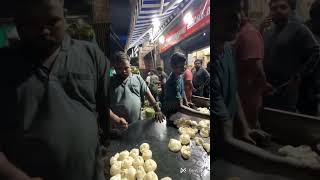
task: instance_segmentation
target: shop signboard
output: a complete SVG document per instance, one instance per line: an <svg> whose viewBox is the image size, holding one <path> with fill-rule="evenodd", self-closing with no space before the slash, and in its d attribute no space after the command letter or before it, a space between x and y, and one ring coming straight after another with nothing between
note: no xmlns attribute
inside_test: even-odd
<svg viewBox="0 0 320 180"><path fill-rule="evenodd" d="M170 48L189 36L198 31L204 27L210 24L210 0L204 0L200 7L195 9L192 13L192 17L193 21L189 24L185 24L182 19L184 17L180 17L180 23L172 28L167 35L163 36L165 37L165 42L161 45L160 46L160 52L162 53L166 51Z"/></svg>

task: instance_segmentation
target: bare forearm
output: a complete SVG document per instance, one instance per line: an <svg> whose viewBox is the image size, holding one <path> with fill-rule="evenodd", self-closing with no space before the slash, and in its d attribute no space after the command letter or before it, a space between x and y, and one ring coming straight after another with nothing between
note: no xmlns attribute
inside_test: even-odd
<svg viewBox="0 0 320 180"><path fill-rule="evenodd" d="M153 96L150 91L149 89L147 93L147 98L149 102L152 106L156 112L160 112L161 110L158 104Z"/></svg>
<svg viewBox="0 0 320 180"><path fill-rule="evenodd" d="M115 122L118 122L120 117L118 116L114 113L113 113L111 109L110 109L109 113L110 111L110 119Z"/></svg>
<svg viewBox="0 0 320 180"><path fill-rule="evenodd" d="M23 172L17 168L11 163L7 160L6 156L1 152L0 153L0 179L13 180L27 180L32 179L29 177Z"/></svg>
<svg viewBox="0 0 320 180"><path fill-rule="evenodd" d="M239 133L242 135L244 135L249 132L249 127L246 119L245 114L243 110L241 100L238 94L237 95L237 102L238 112L237 110L238 114L239 122L237 125L239 125L239 127L234 127L238 129L239 129Z"/></svg>

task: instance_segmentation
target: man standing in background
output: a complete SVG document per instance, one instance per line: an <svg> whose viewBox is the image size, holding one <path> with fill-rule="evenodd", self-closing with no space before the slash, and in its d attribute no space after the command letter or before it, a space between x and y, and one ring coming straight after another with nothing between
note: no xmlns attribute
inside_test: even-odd
<svg viewBox="0 0 320 180"><path fill-rule="evenodd" d="M184 89L186 97L189 103L190 101L191 103L192 92L194 88L193 85L192 81L193 77L192 73L188 66L186 65L183 77L184 77Z"/></svg>
<svg viewBox="0 0 320 180"><path fill-rule="evenodd" d="M270 7L270 11L274 25L264 34L265 46L265 54L264 67L267 79L267 81L275 87L275 93L271 96L265 97L265 106L278 109L294 112L298 112L297 104L300 92L300 88L304 85L300 82L308 80L315 70L320 58L320 47L310 30L304 25L296 21L292 20L296 6L296 0L271 0L269 5Z"/></svg>
<svg viewBox="0 0 320 180"><path fill-rule="evenodd" d="M199 59L196 59L194 63L194 70L192 71L193 77L192 81L194 89L193 94L194 95L198 96L203 97L204 91L204 86L210 82L210 76L206 69L203 68L203 60Z"/></svg>
<svg viewBox="0 0 320 180"><path fill-rule="evenodd" d="M238 82L238 91L248 123L249 127L252 129L258 128L258 121L259 113L262 108L262 104L263 94L267 86L271 91L271 85L267 84L265 75L263 67L264 49L264 44L263 39L261 35L258 31L249 21L245 12L247 12L245 7L244 1L242 0L242 9L241 16L242 19L240 32L238 33L236 41L234 46L235 48L236 61Z"/></svg>

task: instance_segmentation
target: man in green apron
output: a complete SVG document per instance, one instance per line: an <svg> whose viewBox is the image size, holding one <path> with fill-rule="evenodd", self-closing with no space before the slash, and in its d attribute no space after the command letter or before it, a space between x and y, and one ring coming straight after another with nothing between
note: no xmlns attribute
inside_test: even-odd
<svg viewBox="0 0 320 180"><path fill-rule="evenodd" d="M160 108L156 102L145 82L140 75L132 74L131 69L129 57L123 52L119 52L114 55L113 60L116 73L110 80L110 107L114 114L112 114L114 120L115 119L123 118L130 124L136 121L140 120L142 101L143 97L146 96L150 103L156 111L155 116L156 121L162 122L164 118Z"/></svg>
<svg viewBox="0 0 320 180"><path fill-rule="evenodd" d="M107 114L109 114L107 85L108 81L107 69L108 65L104 53L100 51L98 47L90 43L71 39L64 31L63 0L36 0L32 1L18 0L15 19L21 41L14 46L0 50L1 63L0 68L2 86L0 90L0 97L2 104L0 108L0 179L10 179L29 180L33 177L39 177L45 180L104 180L103 167L103 162L101 158L97 117L101 120L100 127L107 132L108 128Z"/></svg>

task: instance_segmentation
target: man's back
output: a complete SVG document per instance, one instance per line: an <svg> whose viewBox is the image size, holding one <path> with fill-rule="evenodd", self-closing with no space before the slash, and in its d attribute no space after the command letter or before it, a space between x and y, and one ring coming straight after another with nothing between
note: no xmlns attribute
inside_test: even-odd
<svg viewBox="0 0 320 180"><path fill-rule="evenodd" d="M17 48L8 49L0 51L0 56L2 60L1 71L1 78L3 85L0 95L3 102L0 113L3 118L1 121L1 143L9 160L32 177L41 177L45 179L82 179L86 180L101 175L102 169L97 166L99 147L97 116L98 109L106 109L107 95L107 76L105 76L107 64L104 54L95 47L90 44L73 40L66 36L59 53L52 67L51 71L40 65L33 63L34 60L26 56Z"/></svg>

